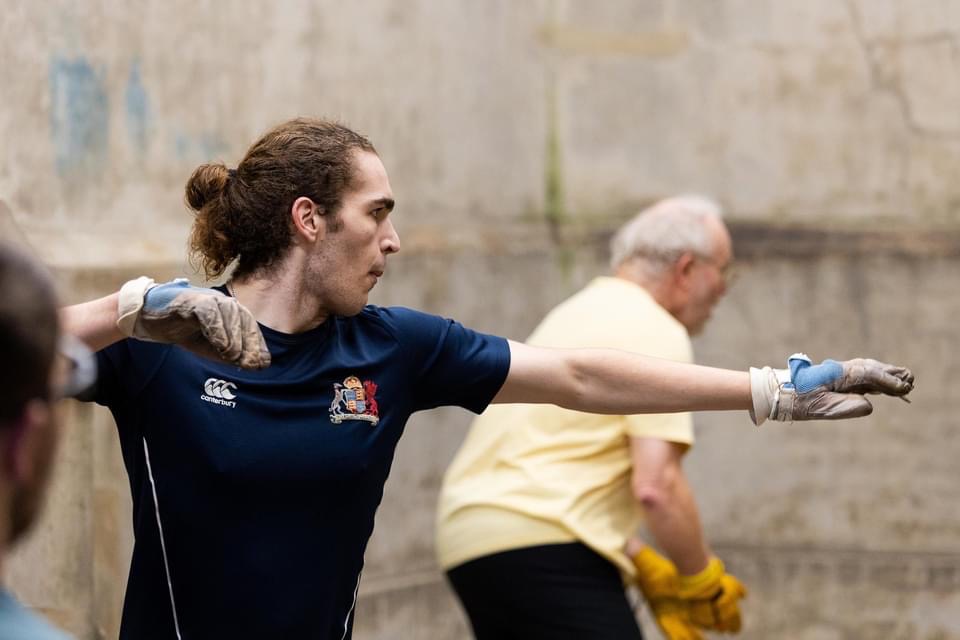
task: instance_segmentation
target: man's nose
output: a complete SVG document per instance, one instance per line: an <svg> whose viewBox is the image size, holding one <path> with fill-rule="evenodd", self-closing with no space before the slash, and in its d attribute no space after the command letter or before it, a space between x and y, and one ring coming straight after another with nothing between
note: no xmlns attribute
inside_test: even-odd
<svg viewBox="0 0 960 640"><path fill-rule="evenodd" d="M386 254L397 253L400 249L400 244L399 237L394 226L389 219L386 222L386 231L382 241L381 250Z"/></svg>

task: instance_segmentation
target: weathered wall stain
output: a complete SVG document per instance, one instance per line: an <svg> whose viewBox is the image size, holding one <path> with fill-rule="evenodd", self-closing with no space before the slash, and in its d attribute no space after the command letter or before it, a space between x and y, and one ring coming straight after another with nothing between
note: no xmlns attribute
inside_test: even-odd
<svg viewBox="0 0 960 640"><path fill-rule="evenodd" d="M847 0L847 9L850 17L852 32L866 62L874 90L888 94L896 100L905 123L913 135L960 138L960 114L955 107L957 98L960 94L960 84L956 79L960 65L960 40L956 32L945 30L917 37L868 37L863 30L863 10L852 0ZM913 69L924 67L936 70L935 76L912 73Z"/></svg>
<svg viewBox="0 0 960 640"><path fill-rule="evenodd" d="M172 143L173 151L177 158L183 161L211 162L220 158L230 147L218 132L203 132L196 134L180 131L174 134Z"/></svg>
<svg viewBox="0 0 960 640"><path fill-rule="evenodd" d="M143 84L140 61L135 59L130 67L125 89L125 105L126 125L129 138L133 147L142 155L146 150L148 141L150 111L149 98L146 88Z"/></svg>
<svg viewBox="0 0 960 640"><path fill-rule="evenodd" d="M54 56L49 65L49 90L51 95L50 130L55 152L56 171L63 177L89 177L101 171L107 159L108 147L108 132L110 113L104 67L95 67L84 57L70 59Z"/></svg>
<svg viewBox="0 0 960 640"><path fill-rule="evenodd" d="M676 56L687 50L691 43L690 33L681 29L665 29L643 33L634 33L588 30L569 25L543 27L538 35L544 45L566 53L582 55L623 55L653 58Z"/></svg>
<svg viewBox="0 0 960 640"><path fill-rule="evenodd" d="M560 242L562 238L562 228L566 217L565 210L563 176L563 154L561 146L556 98L555 78L551 77L548 81L547 106L548 113L547 126L545 175L544 214L553 242Z"/></svg>

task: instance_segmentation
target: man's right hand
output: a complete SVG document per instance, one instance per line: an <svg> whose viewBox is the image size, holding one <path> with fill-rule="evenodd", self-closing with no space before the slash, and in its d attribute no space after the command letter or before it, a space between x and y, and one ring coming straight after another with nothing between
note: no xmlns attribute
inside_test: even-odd
<svg viewBox="0 0 960 640"><path fill-rule="evenodd" d="M750 369L751 389L753 405L750 416L758 427L767 419L780 421L838 419L866 416L872 412L872 405L863 394L883 394L903 398L913 390L914 377L910 369L870 359L855 359L842 362L827 360L815 366L806 354L793 354L788 361L789 369L779 370L768 367Z"/></svg>
<svg viewBox="0 0 960 640"><path fill-rule="evenodd" d="M270 354L254 316L235 299L212 289L192 287L185 278L158 285L150 278L142 277L124 284L119 295L117 326L124 335L142 340L176 344L202 356L221 360L248 369L262 369L270 365Z"/></svg>
<svg viewBox="0 0 960 640"><path fill-rule="evenodd" d="M703 640L703 636L691 620L688 604L678 598L678 573L675 564L648 546L644 546L630 557L637 569L637 584L648 604L654 618L666 640Z"/></svg>
<svg viewBox="0 0 960 640"><path fill-rule="evenodd" d="M718 558L713 557L701 572L692 576L678 575L678 597L688 605L690 618L693 623L704 628L722 632L737 633L741 628L741 616L739 606L739 600L746 597L747 591L739 580L726 572L724 565Z"/></svg>

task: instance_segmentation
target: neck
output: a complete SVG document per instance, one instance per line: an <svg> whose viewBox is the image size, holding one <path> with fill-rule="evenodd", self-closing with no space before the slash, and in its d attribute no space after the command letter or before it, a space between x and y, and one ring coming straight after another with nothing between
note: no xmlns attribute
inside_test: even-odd
<svg viewBox="0 0 960 640"><path fill-rule="evenodd" d="M290 276L295 273L303 273L290 268L289 263L267 276L252 275L238 280L230 280L227 285L233 296L262 324L272 329L285 333L300 333L315 328L327 320L330 315L322 303L306 288L304 279Z"/></svg>
<svg viewBox="0 0 960 640"><path fill-rule="evenodd" d="M674 290L667 277L653 277L638 268L624 264L617 268L613 276L631 282L646 290L656 303L663 308L676 319L678 307Z"/></svg>

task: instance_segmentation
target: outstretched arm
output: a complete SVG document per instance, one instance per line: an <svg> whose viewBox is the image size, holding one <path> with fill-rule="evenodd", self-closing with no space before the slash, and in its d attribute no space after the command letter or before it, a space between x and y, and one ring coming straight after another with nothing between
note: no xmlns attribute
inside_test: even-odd
<svg viewBox="0 0 960 640"><path fill-rule="evenodd" d="M115 293L92 301L74 305L60 309L61 324L65 333L75 336L84 342L90 349L97 351L107 347L125 337L117 325L118 314L117 310L119 294Z"/></svg>
<svg viewBox="0 0 960 640"><path fill-rule="evenodd" d="M849 418L868 415L873 409L863 393L879 393L903 397L912 390L914 377L909 369L866 359L856 359L843 362L827 361L815 366L801 353L790 357L790 370L753 369L748 373L674 362L615 350L597 349L553 349L534 347L510 341L511 366L503 386L493 403L551 403L569 409L600 414L629 414L713 410L748 410L757 425L768 419L782 421Z"/></svg>
<svg viewBox="0 0 960 640"><path fill-rule="evenodd" d="M680 363L609 349L555 349L535 347L510 341L511 365L505 382L493 403L547 403L582 412L618 415L706 410L747 410L752 408L749 373Z"/></svg>

